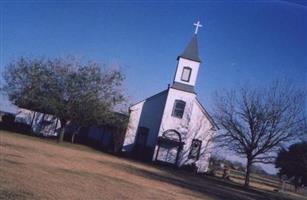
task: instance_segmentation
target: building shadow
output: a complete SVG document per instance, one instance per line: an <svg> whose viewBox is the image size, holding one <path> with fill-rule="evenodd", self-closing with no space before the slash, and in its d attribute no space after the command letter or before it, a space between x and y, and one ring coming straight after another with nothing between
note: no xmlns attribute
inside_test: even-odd
<svg viewBox="0 0 307 200"><path fill-rule="evenodd" d="M121 170L126 171L131 174L145 178L167 183L174 185L196 192L195 195L199 198L203 197L203 195L211 197L218 200L260 200L285 199L280 197L277 193L266 191L261 191L254 188L245 188L241 185L229 181L225 181L218 178L207 176L208 175L193 174L180 170L169 167L154 166L154 168L159 169L158 171L147 170L143 168L139 168L135 166L123 163L119 164L110 162L108 163L104 163L102 164L110 165L114 168Z"/></svg>

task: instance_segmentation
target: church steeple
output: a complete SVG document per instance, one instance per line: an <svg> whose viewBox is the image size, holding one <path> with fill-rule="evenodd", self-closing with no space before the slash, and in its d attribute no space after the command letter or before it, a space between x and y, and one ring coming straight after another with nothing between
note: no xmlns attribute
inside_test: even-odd
<svg viewBox="0 0 307 200"><path fill-rule="evenodd" d="M177 61L180 57L184 58L198 62L202 62L201 61L199 57L198 48L197 36L198 35L194 34L191 40L181 55L178 56Z"/></svg>
<svg viewBox="0 0 307 200"><path fill-rule="evenodd" d="M182 54L180 54L177 58L178 64L177 62L177 67L175 76L172 87L176 89L194 93L194 88L196 81L197 76L199 67L201 61L199 57L198 48L197 36L198 28L202 26L198 20L198 22L193 24L196 26L195 32L192 37L191 41L189 42L187 46L184 50Z"/></svg>

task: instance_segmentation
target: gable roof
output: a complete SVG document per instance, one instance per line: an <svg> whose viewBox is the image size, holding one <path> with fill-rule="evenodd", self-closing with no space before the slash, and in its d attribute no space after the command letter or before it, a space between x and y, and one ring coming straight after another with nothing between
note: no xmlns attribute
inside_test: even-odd
<svg viewBox="0 0 307 200"><path fill-rule="evenodd" d="M191 40L181 55L179 55L177 59L181 58L179 57L183 58L198 62L202 62L201 61L199 57L198 48L197 36L194 34Z"/></svg>
<svg viewBox="0 0 307 200"><path fill-rule="evenodd" d="M197 103L200 107L203 112L206 116L211 124L215 130L219 130L219 128L217 124L215 123L213 119L210 115L206 110L199 100L198 99L197 97L196 99Z"/></svg>
<svg viewBox="0 0 307 200"><path fill-rule="evenodd" d="M131 105L130 108L133 106L134 106L144 101L146 101L158 96L163 95L163 94L168 92L169 88L169 87L165 90L163 90L163 91L149 97L143 100L139 101L136 103Z"/></svg>

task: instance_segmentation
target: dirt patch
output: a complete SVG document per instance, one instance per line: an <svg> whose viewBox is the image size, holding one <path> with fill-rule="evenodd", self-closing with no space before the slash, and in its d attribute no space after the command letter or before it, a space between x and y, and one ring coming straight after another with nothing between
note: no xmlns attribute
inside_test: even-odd
<svg viewBox="0 0 307 200"><path fill-rule="evenodd" d="M12 160L4 158L0 160L2 161L1 162L4 162L15 165L23 165L24 163ZM5 163L1 163L3 164Z"/></svg>
<svg viewBox="0 0 307 200"><path fill-rule="evenodd" d="M31 147L20 145L18 145L10 143L0 143L0 147L6 148L10 148L18 150L31 151L35 150Z"/></svg>
<svg viewBox="0 0 307 200"><path fill-rule="evenodd" d="M21 158L25 158L23 156L15 154L6 154L6 156L10 157Z"/></svg>

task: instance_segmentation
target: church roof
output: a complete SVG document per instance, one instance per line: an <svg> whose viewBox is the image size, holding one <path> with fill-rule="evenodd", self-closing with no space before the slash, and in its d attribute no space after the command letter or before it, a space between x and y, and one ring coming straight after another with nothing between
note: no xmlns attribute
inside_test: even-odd
<svg viewBox="0 0 307 200"><path fill-rule="evenodd" d="M219 130L219 128L217 124L215 123L213 119L202 104L201 103L198 98L196 98L196 102L197 102L201 109L207 117L211 124L214 128L215 130Z"/></svg>
<svg viewBox="0 0 307 200"><path fill-rule="evenodd" d="M163 91L149 97L136 103L131 105L130 108L144 101L146 101L156 97L162 95L166 94L168 92L169 88L165 89L167 90L163 90Z"/></svg>
<svg viewBox="0 0 307 200"><path fill-rule="evenodd" d="M198 62L201 62L200 57L199 59L198 48L197 36L194 34L191 40L181 55L178 56L178 60L179 58L180 57L191 60Z"/></svg>

